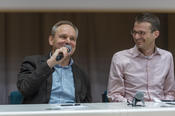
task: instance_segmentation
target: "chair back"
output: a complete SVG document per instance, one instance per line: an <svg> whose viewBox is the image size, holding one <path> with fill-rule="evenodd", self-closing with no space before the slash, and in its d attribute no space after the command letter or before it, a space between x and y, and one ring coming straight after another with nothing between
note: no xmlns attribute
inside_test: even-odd
<svg viewBox="0 0 175 116"><path fill-rule="evenodd" d="M22 94L18 91L12 91L10 94L10 104L22 104L23 98Z"/></svg>
<svg viewBox="0 0 175 116"><path fill-rule="evenodd" d="M107 95L107 90L103 92L105 93L102 94L102 102L109 102Z"/></svg>

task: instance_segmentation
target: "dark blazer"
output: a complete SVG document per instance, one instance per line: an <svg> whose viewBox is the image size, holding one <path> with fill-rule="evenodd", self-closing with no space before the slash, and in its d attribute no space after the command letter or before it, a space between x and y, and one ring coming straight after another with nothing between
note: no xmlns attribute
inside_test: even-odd
<svg viewBox="0 0 175 116"><path fill-rule="evenodd" d="M24 97L23 103L26 104L39 104L48 103L50 98L52 85L52 73L54 72L54 68L51 69L46 62L49 57L48 56L44 56L36 55L35 56L31 56L25 57L23 61L21 66L20 71L18 74L17 83L17 87ZM73 75L74 79L75 93L75 99L76 103L84 103L91 102L91 96L90 85L89 80L86 75L77 65L73 63L72 68Z"/></svg>

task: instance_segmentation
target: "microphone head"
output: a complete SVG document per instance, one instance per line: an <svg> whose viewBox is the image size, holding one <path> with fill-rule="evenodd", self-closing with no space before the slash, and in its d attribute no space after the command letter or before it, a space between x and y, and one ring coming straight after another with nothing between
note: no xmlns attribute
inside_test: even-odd
<svg viewBox="0 0 175 116"><path fill-rule="evenodd" d="M137 91L134 97L139 100L140 100L144 99L144 92L140 91Z"/></svg>
<svg viewBox="0 0 175 116"><path fill-rule="evenodd" d="M67 51L68 53L71 52L72 48L71 46L66 44L65 46L68 50Z"/></svg>
<svg viewBox="0 0 175 116"><path fill-rule="evenodd" d="M133 98L132 102L132 106L145 106L144 97L144 92L140 91L137 91L134 97ZM142 105L137 105L137 102L142 102Z"/></svg>

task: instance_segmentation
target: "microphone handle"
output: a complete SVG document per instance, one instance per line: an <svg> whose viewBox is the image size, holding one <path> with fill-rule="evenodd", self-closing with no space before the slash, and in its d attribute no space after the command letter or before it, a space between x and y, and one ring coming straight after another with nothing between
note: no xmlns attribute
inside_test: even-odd
<svg viewBox="0 0 175 116"><path fill-rule="evenodd" d="M58 61L62 59L64 57L62 52L61 51L57 57L56 56L56 61Z"/></svg>

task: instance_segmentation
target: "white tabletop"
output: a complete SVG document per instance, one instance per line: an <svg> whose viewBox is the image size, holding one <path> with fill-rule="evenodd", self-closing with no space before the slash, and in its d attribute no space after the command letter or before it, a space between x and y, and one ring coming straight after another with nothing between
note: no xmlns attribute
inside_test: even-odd
<svg viewBox="0 0 175 116"><path fill-rule="evenodd" d="M58 104L47 104L27 105L0 105L0 116L175 116L175 105L169 105L161 103L157 103L147 102L145 107L136 107L128 106L127 103L95 103L81 104L77 106L61 106Z"/></svg>

